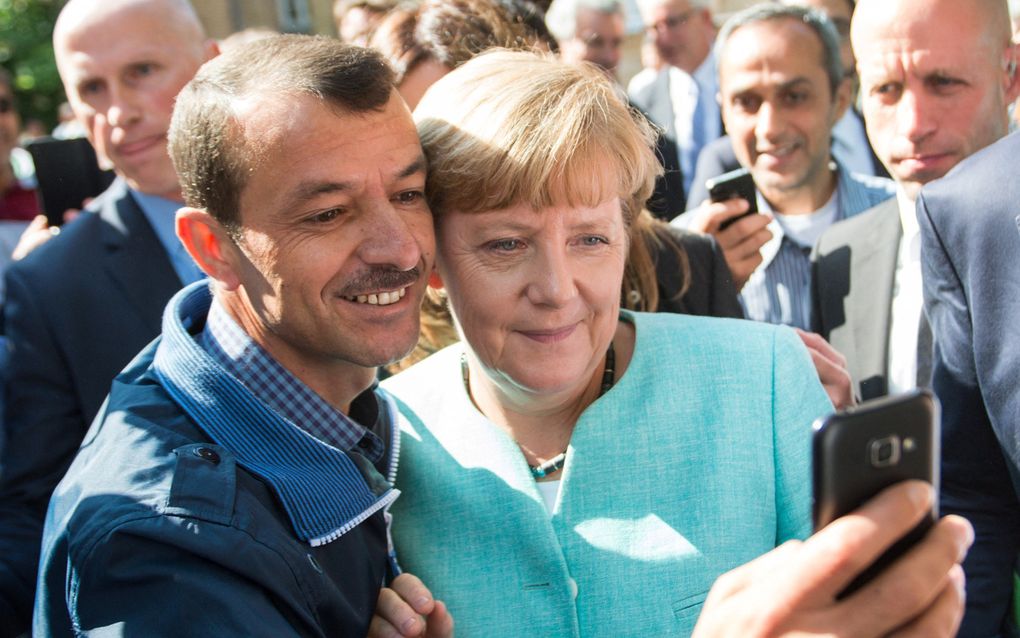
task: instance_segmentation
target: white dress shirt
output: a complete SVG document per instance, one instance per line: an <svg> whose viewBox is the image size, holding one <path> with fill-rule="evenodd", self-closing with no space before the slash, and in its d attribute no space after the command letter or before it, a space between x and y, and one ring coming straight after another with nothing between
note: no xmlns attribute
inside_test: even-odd
<svg viewBox="0 0 1020 638"><path fill-rule="evenodd" d="M914 389L917 384L917 347L920 317L923 310L923 301L919 226L917 221L915 203L898 186L897 199L902 230L899 246L894 282L889 337L888 388L890 395Z"/></svg>

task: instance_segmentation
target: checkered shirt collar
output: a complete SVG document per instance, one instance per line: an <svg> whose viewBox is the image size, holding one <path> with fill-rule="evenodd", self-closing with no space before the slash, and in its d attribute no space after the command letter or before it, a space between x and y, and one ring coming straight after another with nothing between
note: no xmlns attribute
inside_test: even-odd
<svg viewBox="0 0 1020 638"><path fill-rule="evenodd" d="M218 300L214 298L207 319L206 326L198 340L200 344L225 370L246 387L260 400L273 410L322 442L344 451L356 449L375 463L384 457L385 445L378 436L331 406L320 396L285 368L251 338L228 314ZM366 401L375 402L374 392L370 389L355 399L352 408L360 407L359 413L378 414L378 406L355 406Z"/></svg>

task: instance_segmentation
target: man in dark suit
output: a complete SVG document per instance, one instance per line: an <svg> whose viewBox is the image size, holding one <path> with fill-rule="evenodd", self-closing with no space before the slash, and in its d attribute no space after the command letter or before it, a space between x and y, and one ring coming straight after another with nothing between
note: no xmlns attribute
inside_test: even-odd
<svg viewBox="0 0 1020 638"><path fill-rule="evenodd" d="M1016 160L1020 150L1020 136L1014 134L961 162L947 177L922 188L917 207L921 232L925 306L935 343L933 386L943 405L942 509L966 516L975 526L976 542L964 565L967 576L967 611L960 636L1012 635L1007 631L1015 562L1020 551L1020 419L1020 394L1017 390L1020 373L1020 334L1016 329L1020 308L1020 183Z"/></svg>
<svg viewBox="0 0 1020 638"><path fill-rule="evenodd" d="M814 257L813 327L844 355L861 399L872 398L926 384L930 377L930 339L922 315L920 242L913 203L922 185L942 176L962 159L1007 134L1007 105L1015 98L1018 86L1010 60L1013 55L1005 0L863 0L857 4L851 35L858 63L864 115L872 145L897 183L897 198L831 227L819 240Z"/></svg>
<svg viewBox="0 0 1020 638"><path fill-rule="evenodd" d="M89 425L109 391L111 380L147 342L159 333L161 312L171 294L200 274L174 237L173 215L180 202L180 188L166 149L166 134L176 93L216 51L186 0L72 0L63 9L54 30L54 46L59 70L71 105L100 156L112 164L119 176L115 183L59 235L8 270L4 325L11 349L3 424L6 441L0 474L0 636L15 635L28 628L33 599L42 526L50 494L67 469Z"/></svg>

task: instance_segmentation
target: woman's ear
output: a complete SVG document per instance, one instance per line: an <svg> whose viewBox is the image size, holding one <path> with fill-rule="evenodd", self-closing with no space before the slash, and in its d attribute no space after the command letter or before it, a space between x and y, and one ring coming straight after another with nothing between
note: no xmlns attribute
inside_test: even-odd
<svg viewBox="0 0 1020 638"><path fill-rule="evenodd" d="M444 285L442 279L437 270L434 267L428 277L428 286L437 290L440 290L444 288Z"/></svg>
<svg viewBox="0 0 1020 638"><path fill-rule="evenodd" d="M237 261L240 252L229 233L219 221L203 210L186 207L178 210L176 218L176 234L195 262L209 277L218 281L229 290L236 289L241 283L237 267Z"/></svg>

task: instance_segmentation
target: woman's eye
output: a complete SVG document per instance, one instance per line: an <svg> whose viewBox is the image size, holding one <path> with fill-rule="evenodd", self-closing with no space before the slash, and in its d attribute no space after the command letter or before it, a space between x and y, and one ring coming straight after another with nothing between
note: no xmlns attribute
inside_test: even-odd
<svg viewBox="0 0 1020 638"><path fill-rule="evenodd" d="M502 251L513 251L519 249L524 245L522 241L517 239L507 238L509 239L500 239L489 242L488 246L491 250Z"/></svg>
<svg viewBox="0 0 1020 638"><path fill-rule="evenodd" d="M601 245L609 243L607 239L601 236L591 235L582 238L581 243L586 246L594 246Z"/></svg>

